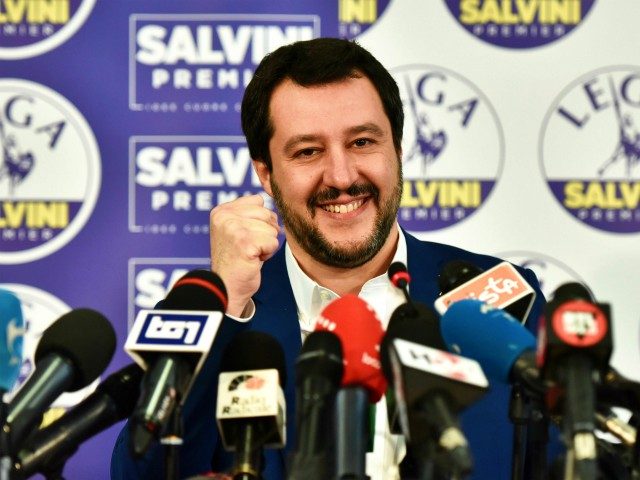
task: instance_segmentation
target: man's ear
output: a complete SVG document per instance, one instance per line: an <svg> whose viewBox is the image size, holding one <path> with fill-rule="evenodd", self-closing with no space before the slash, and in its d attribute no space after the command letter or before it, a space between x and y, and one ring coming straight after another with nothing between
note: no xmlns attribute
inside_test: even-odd
<svg viewBox="0 0 640 480"><path fill-rule="evenodd" d="M271 174L267 165L263 160L259 159L253 159L253 165L256 172L263 188L266 193L272 197L273 197L270 180Z"/></svg>

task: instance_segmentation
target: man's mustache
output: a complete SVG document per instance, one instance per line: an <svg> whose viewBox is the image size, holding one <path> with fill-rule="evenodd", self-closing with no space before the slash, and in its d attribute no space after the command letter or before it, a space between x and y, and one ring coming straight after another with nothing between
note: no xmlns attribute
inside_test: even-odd
<svg viewBox="0 0 640 480"><path fill-rule="evenodd" d="M328 187L327 189L317 192L310 197L307 203L308 208L312 211L320 203L325 203L336 199L343 193L343 191L334 187ZM372 195L376 201L379 195L379 190L373 184L369 183L361 184L353 184L344 191L348 195L353 197L368 194Z"/></svg>

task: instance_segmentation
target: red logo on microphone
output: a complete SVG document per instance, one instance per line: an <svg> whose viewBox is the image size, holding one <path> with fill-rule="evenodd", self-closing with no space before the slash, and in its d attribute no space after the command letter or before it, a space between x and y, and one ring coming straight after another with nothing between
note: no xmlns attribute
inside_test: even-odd
<svg viewBox="0 0 640 480"><path fill-rule="evenodd" d="M608 325L607 318L597 305L582 301L578 300L564 303L556 309L552 317L552 327L556 335L563 341L571 346L580 347L590 347L602 341L607 333L608 329Z"/></svg>

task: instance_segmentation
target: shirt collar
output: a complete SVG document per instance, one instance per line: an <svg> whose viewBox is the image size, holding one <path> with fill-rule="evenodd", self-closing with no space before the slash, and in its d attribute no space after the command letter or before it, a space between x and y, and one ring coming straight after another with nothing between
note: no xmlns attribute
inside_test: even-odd
<svg viewBox="0 0 640 480"><path fill-rule="evenodd" d="M336 293L320 285L309 277L300 267L288 244L285 244L285 256L288 275L294 296L302 329L308 331L314 328L313 322L323 307L332 300L338 297ZM395 253L392 262L398 261L407 265L407 253L406 240L402 230L398 225L399 236ZM361 292L373 287L390 282L386 272L369 280L363 285Z"/></svg>

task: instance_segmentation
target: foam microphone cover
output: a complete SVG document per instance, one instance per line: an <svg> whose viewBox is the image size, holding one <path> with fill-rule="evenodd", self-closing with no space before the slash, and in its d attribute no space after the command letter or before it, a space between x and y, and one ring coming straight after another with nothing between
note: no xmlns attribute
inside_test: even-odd
<svg viewBox="0 0 640 480"><path fill-rule="evenodd" d="M510 315L500 309L490 308L480 301L472 299L464 299L452 304L441 318L440 324L442 335L450 350L476 360L481 366L488 378L508 384L512 367L517 359L527 350L535 350L536 344L536 339L529 331Z"/></svg>
<svg viewBox="0 0 640 480"><path fill-rule="evenodd" d="M116 345L116 336L113 328L109 321L101 314L91 309L82 308L73 310L62 316L44 331L35 353L35 359L36 367L40 360L50 354L56 354L70 360L75 368L75 375L68 391L75 391L88 385L106 369L114 353Z"/></svg>
<svg viewBox="0 0 640 480"><path fill-rule="evenodd" d="M269 334L258 331L244 331L235 336L227 346L223 352L221 363L221 372L230 372L251 370L274 369L278 370L280 386L284 388L286 384L286 366L284 352L279 342Z"/></svg>
<svg viewBox="0 0 640 480"><path fill-rule="evenodd" d="M594 302L593 294L582 284L575 282L570 282L561 285L553 292L553 301L561 303L563 302L575 300L583 300L591 303Z"/></svg>
<svg viewBox="0 0 640 480"><path fill-rule="evenodd" d="M199 269L188 272L176 282L161 304L161 309L174 310L185 310L218 311L225 312L227 305L227 292L224 284L222 280L216 273L206 270Z"/></svg>
<svg viewBox="0 0 640 480"><path fill-rule="evenodd" d="M19 299L12 293L6 290L0 290L0 389L10 392L18 378L23 357L24 329L24 320Z"/></svg>
<svg viewBox="0 0 640 480"><path fill-rule="evenodd" d="M368 390L370 402L378 402L386 389L387 383L381 371L380 354L380 346L384 333L382 325L371 306L354 294L349 294L335 300L326 306L321 313L316 323L316 330L327 330L338 336L342 343L344 363L344 371L342 381L342 386L361 386Z"/></svg>
<svg viewBox="0 0 640 480"><path fill-rule="evenodd" d="M461 260L454 260L445 264L438 278L438 284L441 294L445 294L472 279L483 272L483 270L475 265L469 262Z"/></svg>
<svg viewBox="0 0 640 480"><path fill-rule="evenodd" d="M304 379L311 377L324 377L333 385L338 386L341 380L344 371L342 346L339 338L333 333L326 331L314 331L307 337L302 346L301 351L296 361L296 385L300 385Z"/></svg>

